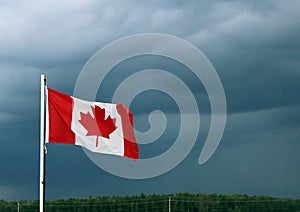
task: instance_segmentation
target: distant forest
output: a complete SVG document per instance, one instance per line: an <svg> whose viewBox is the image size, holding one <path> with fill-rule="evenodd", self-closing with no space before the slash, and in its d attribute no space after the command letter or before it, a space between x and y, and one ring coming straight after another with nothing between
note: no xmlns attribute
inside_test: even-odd
<svg viewBox="0 0 300 212"><path fill-rule="evenodd" d="M45 212L58 212L62 211L75 212L97 212L101 211L108 212L166 212L170 211L179 212L208 212L212 211L231 212L277 212L275 211L281 212L288 211L286 212L300 211L300 199L296 199L278 198L263 196L233 195L220 195L212 194L208 195L204 194L179 193L175 195L146 195L142 194L138 196L114 196L110 197L106 196L102 197L90 197L86 199L79 199L75 198L64 200L56 200L46 201L45 208ZM0 212L14 212L18 211L23 212L39 211L39 201L9 201L0 200Z"/></svg>

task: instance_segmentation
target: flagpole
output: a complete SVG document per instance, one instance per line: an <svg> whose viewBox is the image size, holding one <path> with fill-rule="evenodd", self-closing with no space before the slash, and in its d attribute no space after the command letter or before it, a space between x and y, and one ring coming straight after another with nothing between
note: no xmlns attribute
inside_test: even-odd
<svg viewBox="0 0 300 212"><path fill-rule="evenodd" d="M45 131L44 129L45 117L45 90L46 80L46 76L47 75L43 74L41 76L41 91L40 89L41 98L40 107L41 105L40 112L40 175L39 190L40 208L39 212L44 212L44 208L45 192L44 193L45 183L44 185L45 178L44 173L45 175L45 139L44 135Z"/></svg>
<svg viewBox="0 0 300 212"><path fill-rule="evenodd" d="M169 212L171 212L171 196L169 196L169 206L168 209L169 207Z"/></svg>

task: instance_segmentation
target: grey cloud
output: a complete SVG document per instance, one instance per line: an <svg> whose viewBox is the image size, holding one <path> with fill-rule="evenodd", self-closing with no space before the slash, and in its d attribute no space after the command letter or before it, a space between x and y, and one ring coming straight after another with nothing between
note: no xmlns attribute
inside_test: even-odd
<svg viewBox="0 0 300 212"><path fill-rule="evenodd" d="M287 141L293 142L297 142L297 130L300 126L299 118L300 114L299 106L292 106L290 107L273 109L263 110L253 112L233 114L227 116L227 125L223 138L224 142L220 143L225 146L229 146L262 141L264 137L269 137L275 134L279 133L284 132L287 137ZM289 130L292 134L293 132L293 136L287 136ZM278 136L275 140L279 140Z"/></svg>

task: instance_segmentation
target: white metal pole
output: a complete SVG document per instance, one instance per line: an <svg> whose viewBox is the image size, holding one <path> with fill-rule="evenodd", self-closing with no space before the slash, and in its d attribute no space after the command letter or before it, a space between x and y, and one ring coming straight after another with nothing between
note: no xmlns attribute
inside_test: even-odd
<svg viewBox="0 0 300 212"><path fill-rule="evenodd" d="M171 196L169 196L169 212L171 212Z"/></svg>
<svg viewBox="0 0 300 212"><path fill-rule="evenodd" d="M45 176L44 178L45 170L45 148L44 129L44 124L45 120L44 116L45 112L45 92L46 76L47 75L43 74L41 76L41 91L40 89L41 96L41 100L40 105L41 103L40 114L40 175L39 190L40 208L40 212L43 212L44 210L44 200L45 198L44 185L45 187L44 182Z"/></svg>

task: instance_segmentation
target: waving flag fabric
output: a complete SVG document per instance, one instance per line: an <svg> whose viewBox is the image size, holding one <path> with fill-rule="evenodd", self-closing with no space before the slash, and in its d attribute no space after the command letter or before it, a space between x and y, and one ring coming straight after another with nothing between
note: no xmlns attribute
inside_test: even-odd
<svg viewBox="0 0 300 212"><path fill-rule="evenodd" d="M135 160L139 158L138 148L134 134L133 121L133 117L130 111L122 104L114 104L95 102L91 102L79 99L56 91L51 89L47 88L47 93L46 128L46 143L55 143L79 145L93 152L117 155L127 157Z"/></svg>

